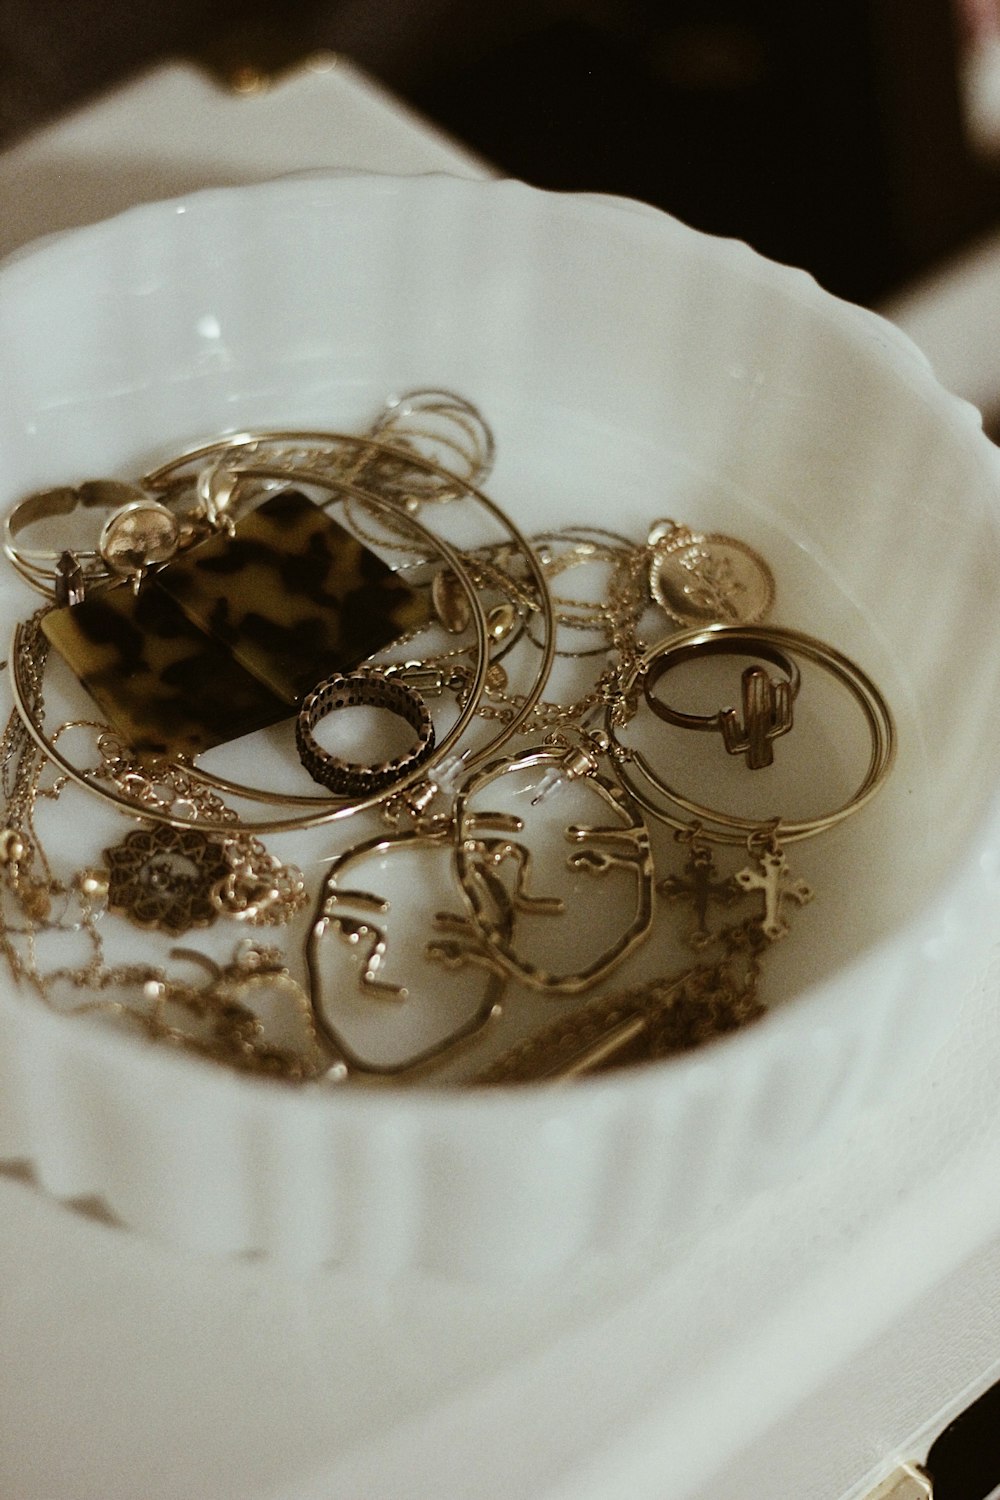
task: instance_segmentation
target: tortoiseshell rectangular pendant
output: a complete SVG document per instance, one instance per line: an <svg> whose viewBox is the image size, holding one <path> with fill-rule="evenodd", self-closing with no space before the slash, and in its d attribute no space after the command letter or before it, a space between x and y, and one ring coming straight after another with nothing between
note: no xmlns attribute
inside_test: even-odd
<svg viewBox="0 0 1000 1500"><path fill-rule="evenodd" d="M326 676L348 670L429 619L429 602L363 544L328 517L322 509L301 492L290 488L270 497L238 523L234 536L215 535L160 570L147 584L168 594L193 622L231 652L245 668L293 707Z"/></svg>
<svg viewBox="0 0 1000 1500"><path fill-rule="evenodd" d="M41 619L43 632L100 707L105 716L139 758L147 760L193 756L290 716L289 704L242 667L224 647L193 625L169 596L145 584L136 595L127 581L91 591L76 605L52 609Z"/></svg>

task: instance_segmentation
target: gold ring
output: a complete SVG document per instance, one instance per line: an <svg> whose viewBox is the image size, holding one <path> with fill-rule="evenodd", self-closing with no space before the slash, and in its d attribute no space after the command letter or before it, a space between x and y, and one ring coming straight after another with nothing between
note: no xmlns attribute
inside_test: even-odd
<svg viewBox="0 0 1000 1500"><path fill-rule="evenodd" d="M296 742L301 762L312 778L337 796L368 796L388 787L425 762L433 750L435 739L433 723L425 702L419 693L404 681L378 670L359 670L348 673L335 674L321 682L303 701L296 720ZM345 760L328 752L316 741L313 731L319 722L338 709L354 706L366 706L384 709L407 722L417 735L417 745L396 757L371 765Z"/></svg>
<svg viewBox="0 0 1000 1500"><path fill-rule="evenodd" d="M765 637L759 628L741 626L701 630L692 637L668 638L646 653L642 682L645 701L654 714L662 720L682 729L719 732L728 753L744 755L749 769L759 769L773 763L772 741L790 731L793 721L792 705L800 687L800 671L793 657ZM684 662L712 655L738 655L770 662L785 675L775 683L760 666L749 667L742 673L742 723L734 707L726 706L711 714L696 714L680 710L654 694L653 689L665 675Z"/></svg>
<svg viewBox="0 0 1000 1500"><path fill-rule="evenodd" d="M804 839L829 829L862 808L871 799L892 768L896 750L896 732L891 712L880 690L857 664L824 641L792 629L761 626L717 626L685 632L668 642L675 649L707 645L722 636L739 637L744 645L751 639L758 654L764 645L806 659L828 672L848 690L861 709L872 745L866 771L853 794L841 806L807 819L777 821L774 829L782 844ZM697 820L707 837L719 843L742 843L761 828L761 818L745 818L701 804L681 793L658 775L642 752L617 740L615 706L609 703L605 715L605 729L620 781L639 805L670 827L686 831ZM665 653L661 642L636 661L621 685L626 699L651 665Z"/></svg>

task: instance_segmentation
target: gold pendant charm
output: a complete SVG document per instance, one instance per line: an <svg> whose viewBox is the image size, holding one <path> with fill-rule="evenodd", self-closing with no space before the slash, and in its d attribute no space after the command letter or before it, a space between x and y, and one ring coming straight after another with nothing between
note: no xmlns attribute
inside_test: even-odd
<svg viewBox="0 0 1000 1500"><path fill-rule="evenodd" d="M763 620L774 604L775 588L772 572L761 556L744 542L728 535L696 533L671 521L659 521L652 528L646 541L650 556L648 580L651 596L672 619L684 628L720 622L728 625L751 624Z"/></svg>
<svg viewBox="0 0 1000 1500"><path fill-rule="evenodd" d="M771 942L780 940L789 934L790 928L783 911L784 901L790 900L801 906L813 900L814 892L806 882L790 875L787 857L772 837L762 843L752 837L748 843L758 862L756 868L747 867L737 872L733 879L742 891L749 893L757 891L763 896L764 908L759 924L763 935Z"/></svg>
<svg viewBox="0 0 1000 1500"><path fill-rule="evenodd" d="M180 829L162 825L132 830L119 844L104 851L109 873L107 899L108 909L121 913L138 926L156 928L173 935L213 923L220 909L213 898L214 890L227 878L230 868L223 844L193 829Z"/></svg>
<svg viewBox="0 0 1000 1500"><path fill-rule="evenodd" d="M693 908L695 924L686 937L689 946L700 952L712 942L714 935L708 924L708 909L712 901L728 906L738 899L740 892L732 879L719 879L710 846L695 834L689 836L678 833L675 838L689 842L689 851L682 875L670 875L657 882L656 892L672 902L686 902Z"/></svg>
<svg viewBox="0 0 1000 1500"><path fill-rule="evenodd" d="M138 589L146 570L174 558L180 546L181 528L178 518L166 505L150 497L142 497L129 502L113 513L104 524L99 538L99 553L110 573L130 579L134 588Z"/></svg>

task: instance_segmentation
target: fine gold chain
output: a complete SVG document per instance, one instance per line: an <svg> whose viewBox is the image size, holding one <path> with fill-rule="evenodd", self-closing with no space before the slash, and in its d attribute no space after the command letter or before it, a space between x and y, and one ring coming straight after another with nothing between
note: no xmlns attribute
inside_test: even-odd
<svg viewBox="0 0 1000 1500"><path fill-rule="evenodd" d="M568 526L527 537L476 486L493 461L492 435L473 408L448 392L415 393L360 438L336 434L264 432L217 440L162 466L142 481L214 534L238 537L240 516L288 484L323 491L357 542L401 560L394 583L428 590L432 614L402 630L367 660L386 685L369 706L451 692L448 751L386 798L342 809L348 832L323 856L325 869L351 868L363 854L417 847L445 860L464 909L438 912L420 957L425 964L485 970L489 981L474 1018L410 1060L414 1077L472 1040L521 991L544 995L563 1012L490 1063L473 1062L471 1083L490 1084L564 1078L665 1057L758 1020L763 954L789 932L789 911L812 900L812 890L790 870L783 845L832 825L867 801L891 766L896 738L885 701L861 671L822 641L757 623L771 606L774 584L764 560L740 540L660 520L641 542L596 527ZM391 902L372 889L338 889L322 876L318 897L300 868L272 856L259 834L311 830L328 816L240 817L226 796L278 802L281 795L212 777L188 759L147 762L107 723L76 718L45 734L46 609L20 626L12 659L15 707L0 741L0 947L11 971L56 1009L103 1015L163 1043L232 1067L296 1083L381 1073L407 1077L407 1062L380 1068L352 1054L323 1005L341 1003L344 982L316 977L317 963L353 951L364 1004L403 1001L407 987L382 977ZM869 770L850 803L805 825L737 818L686 801L620 733L642 712L698 728L720 716L684 714L649 694L676 662L716 651L720 643L759 662L744 675L744 720L724 736L730 754L792 731L791 690L770 680L761 664L797 653L832 674L853 693L873 743ZM562 898L536 890L529 818L471 803L487 784L537 768L530 807L574 780L601 804L593 826L566 822L567 867L606 882L639 871L635 910L597 958L567 970L529 960L524 931L565 913ZM77 782L125 815L127 830L90 862L63 878L64 839L42 839L44 804L57 802ZM687 910L674 970L615 990L604 977L645 941L670 909ZM505 540L455 547L416 519L418 510L475 503ZM227 959L212 959L186 936L215 922L241 924ZM129 924L155 934L148 951L166 950L161 961L115 962L112 955ZM68 614L93 584L61 553L56 570ZM647 817L675 833L681 868L660 868ZM82 773L55 744L71 731L92 737L91 768ZM484 753L463 738L477 718L500 726ZM589 566L605 572L592 597L562 580ZM713 856L726 843L748 864L723 877ZM552 695L554 659L570 663L567 702ZM283 928L288 952L246 935L266 926ZM369 811L395 831L373 840L360 820ZM155 585L156 561L132 578L135 595ZM736 903L757 912L723 924L715 911ZM425 457L420 446L454 455L459 473ZM395 762L357 763L357 777L391 771ZM613 927L615 902L596 901L594 910Z"/></svg>

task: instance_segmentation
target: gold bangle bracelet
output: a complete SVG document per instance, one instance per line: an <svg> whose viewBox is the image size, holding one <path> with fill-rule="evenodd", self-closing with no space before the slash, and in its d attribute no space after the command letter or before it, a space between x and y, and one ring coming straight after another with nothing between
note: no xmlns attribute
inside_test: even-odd
<svg viewBox="0 0 1000 1500"><path fill-rule="evenodd" d="M856 663L825 642L794 629L757 625L753 626L717 626L687 631L657 644L636 661L621 686L626 697L668 648L695 654L697 648L718 650L717 640L727 635L751 651L767 647L804 658L828 672L848 690L862 711L871 742L871 752L866 770L854 793L840 806L809 819L778 820L774 830L783 845L822 833L861 809L873 796L890 771L896 752L896 730L890 709L879 689ZM761 828L761 818L746 818L704 805L684 795L660 777L641 750L624 745L617 739L614 706L609 704L605 716L605 729L619 778L631 796L649 813L676 830L687 830L693 820L700 824L706 838L719 843L742 843Z"/></svg>
<svg viewBox="0 0 1000 1500"><path fill-rule="evenodd" d="M9 674L14 706L36 744L68 778L129 816L181 828L196 827L205 833L231 836L233 825L184 815L151 806L136 804L97 781L92 773L82 772L49 738L31 706L31 696L25 676L25 625L19 623L15 629L9 659ZM376 792L351 800L279 793L238 783L185 764L185 772L204 784L235 797L266 804L306 808L301 814L241 821L244 830L255 833L273 833L297 831L332 822L379 803L384 793ZM476 639L476 664L463 704L454 724L435 746L433 758L436 763L449 754L473 718L483 694L489 662L487 629L482 605L457 551L410 515L406 522L438 553L455 574L467 595ZM394 784L393 790L403 790L428 768L426 764L412 768ZM330 487L331 481L315 476L297 475L297 479ZM377 496L368 497L377 505L389 508L393 503ZM281 472L279 478L288 479L288 473Z"/></svg>
<svg viewBox="0 0 1000 1500"><path fill-rule="evenodd" d="M227 493L227 504L234 503L240 479L282 480L324 488L337 496L377 505L420 528L409 511L402 512L396 502L316 467L322 456L316 448L343 446L408 463L412 468L460 485L463 496L481 508L498 526L524 562L541 621L540 639L531 638L540 655L531 684L521 696L502 730L468 758L470 767L490 757L525 724L540 700L556 654L556 625L547 580L533 546L507 513L474 484L461 479L422 455L363 436L318 430L265 429L258 431L246 430L196 446L146 472L140 483L155 491L173 491L185 469L232 453L237 484ZM281 446L309 450L309 461L293 465L277 463ZM437 543L436 533L428 529L426 535ZM249 462L237 462L243 449Z"/></svg>
<svg viewBox="0 0 1000 1500"><path fill-rule="evenodd" d="M14 505L3 520L3 551L21 577L39 592L53 598L57 594L61 559L70 551L86 582L117 576L130 576L169 560L182 546L183 519L162 501L139 486L115 480L102 479L35 492ZM108 512L93 547L30 548L22 545L21 534L45 520L70 515L79 509Z"/></svg>

